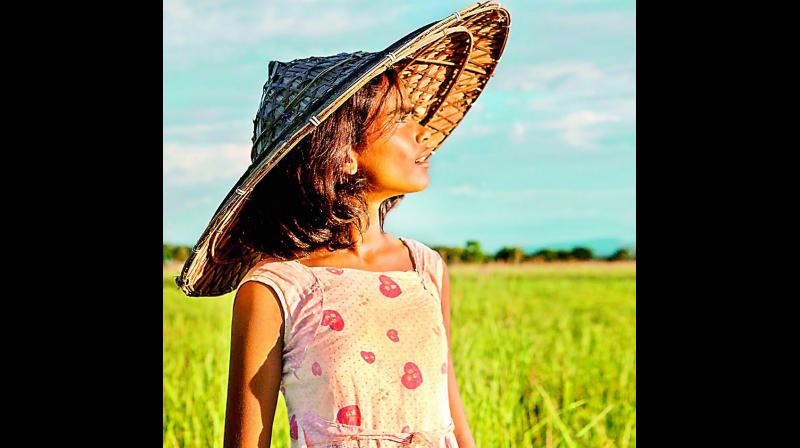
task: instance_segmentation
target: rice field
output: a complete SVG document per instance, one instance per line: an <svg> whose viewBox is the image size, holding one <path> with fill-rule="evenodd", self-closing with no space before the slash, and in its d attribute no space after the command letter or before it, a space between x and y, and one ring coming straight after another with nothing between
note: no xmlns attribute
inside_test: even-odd
<svg viewBox="0 0 800 448"><path fill-rule="evenodd" d="M538 263L518 266L494 265L451 265L452 327L454 366L473 437L478 447L636 447L636 268L634 262ZM232 293L220 298L186 298L174 285L169 272L165 272L163 294L163 447L222 447L226 393ZM289 448L289 428L283 395L279 396L271 447Z"/></svg>

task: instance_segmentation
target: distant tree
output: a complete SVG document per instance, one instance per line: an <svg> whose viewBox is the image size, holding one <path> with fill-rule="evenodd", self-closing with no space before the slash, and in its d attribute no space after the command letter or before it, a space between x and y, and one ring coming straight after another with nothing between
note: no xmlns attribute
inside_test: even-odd
<svg viewBox="0 0 800 448"><path fill-rule="evenodd" d="M523 262L535 262L546 261L542 255L537 252L538 253L524 253L522 259Z"/></svg>
<svg viewBox="0 0 800 448"><path fill-rule="evenodd" d="M572 259L572 252L567 250L562 250L560 249L556 251L556 258L557 260L566 261Z"/></svg>
<svg viewBox="0 0 800 448"><path fill-rule="evenodd" d="M518 246L516 247L503 247L495 254L494 258L496 261L511 262L518 265L523 258L523 250Z"/></svg>
<svg viewBox="0 0 800 448"><path fill-rule="evenodd" d="M462 261L469 262L482 262L486 259L486 255L482 252L481 247L479 242L474 240L470 240L466 242L464 250L462 254Z"/></svg>
<svg viewBox="0 0 800 448"><path fill-rule="evenodd" d="M546 261L553 261L557 259L557 254L554 250L545 248L547 249L542 249L538 251L533 254L532 258L539 259Z"/></svg>
<svg viewBox="0 0 800 448"><path fill-rule="evenodd" d="M459 247L437 246L431 246L431 248L437 251L441 256L445 263L450 264L460 262L462 257L463 249Z"/></svg>
<svg viewBox="0 0 800 448"><path fill-rule="evenodd" d="M595 256L590 248L582 247L575 247L571 252L572 257L578 260L591 260Z"/></svg>
<svg viewBox="0 0 800 448"><path fill-rule="evenodd" d="M612 261L625 260L629 260L634 259L634 257L629 249L625 248L620 248L611 255L606 258L607 260Z"/></svg>
<svg viewBox="0 0 800 448"><path fill-rule="evenodd" d="M172 259L178 261L186 261L191 251L191 249L187 246L176 246L173 253Z"/></svg>
<svg viewBox="0 0 800 448"><path fill-rule="evenodd" d="M163 253L162 262L166 263L172 259L173 250L172 246L171 246L167 244L163 244Z"/></svg>

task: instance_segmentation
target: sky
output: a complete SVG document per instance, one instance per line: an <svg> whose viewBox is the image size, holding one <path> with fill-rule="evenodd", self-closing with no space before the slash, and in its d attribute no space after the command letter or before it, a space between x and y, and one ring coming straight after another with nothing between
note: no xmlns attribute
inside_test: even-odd
<svg viewBox="0 0 800 448"><path fill-rule="evenodd" d="M511 0L500 3L511 12L511 28L505 50L494 76L467 115L431 160L429 187L409 195L386 217L385 230L392 235L410 237L430 245L463 246L467 240L477 240L488 254L504 246L520 246L526 249L588 245L600 253L619 245L634 246L636 238L636 22L634 1L589 1ZM165 243L194 245L229 190L248 167L253 123L270 62L356 51L380 51L418 27L444 18L474 1L382 0L203 1L163 0L163 237Z"/></svg>

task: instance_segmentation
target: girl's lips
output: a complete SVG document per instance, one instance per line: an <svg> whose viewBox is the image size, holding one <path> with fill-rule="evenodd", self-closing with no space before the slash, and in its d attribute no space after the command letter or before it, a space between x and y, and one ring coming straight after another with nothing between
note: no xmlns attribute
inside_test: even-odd
<svg viewBox="0 0 800 448"><path fill-rule="evenodd" d="M422 162L419 162L415 163L416 165L424 167L430 167L430 162L426 161Z"/></svg>

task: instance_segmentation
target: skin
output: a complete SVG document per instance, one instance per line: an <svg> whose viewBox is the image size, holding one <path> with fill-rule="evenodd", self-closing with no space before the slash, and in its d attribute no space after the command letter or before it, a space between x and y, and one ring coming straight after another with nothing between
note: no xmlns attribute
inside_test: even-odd
<svg viewBox="0 0 800 448"><path fill-rule="evenodd" d="M246 282L239 289L234 300L224 447L269 447L282 372L282 359L284 322L281 304L272 289L258 282ZM424 190L429 184L428 168L414 164L415 160L427 151L424 142L429 137L428 130L412 119L399 119L394 130L384 135L369 133L367 148L362 151L348 150L350 160L342 168L346 174L358 170L368 178L370 187L367 197L370 225L366 226L361 236L353 229L356 242L355 247L331 253L325 251L297 261L307 266L345 267L378 272L399 270L408 271L414 269L407 247L398 239L381 231L379 224L379 206L384 200L395 196ZM455 424L455 433L459 448L474 448L475 444L470 431L454 372L452 355L448 350L448 392L451 415ZM448 340L451 343L450 320L450 295L449 274L445 264L442 289L442 314ZM390 118L388 111L401 106L400 95L408 96L404 88L402 93L392 91L374 129L379 129Z"/></svg>

